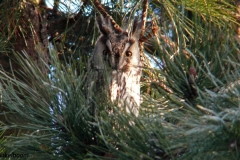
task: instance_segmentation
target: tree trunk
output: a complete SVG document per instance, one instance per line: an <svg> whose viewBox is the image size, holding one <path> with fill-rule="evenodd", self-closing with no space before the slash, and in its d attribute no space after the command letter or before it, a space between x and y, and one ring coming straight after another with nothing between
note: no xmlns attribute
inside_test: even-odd
<svg viewBox="0 0 240 160"><path fill-rule="evenodd" d="M48 73L47 68L42 65L41 58L48 64L49 59L48 48L47 25L47 20L45 15L41 11L38 5L30 3L26 1L13 1L11 2L6 2L12 7L6 8L7 14L11 19L3 24L1 24L0 28L6 28L5 29L0 29L0 31L11 31L6 33L9 41L12 45L11 50L8 50L4 53L0 53L0 65L5 71L10 73L14 71L17 78L29 84L31 83L30 80L21 78L18 74L20 70L24 73L24 71L18 64L15 60L14 52L23 55L23 51L32 59L33 59L40 68L44 75ZM8 123L4 115L0 115L0 122ZM0 113L9 109L1 105L0 108ZM13 130L6 130L5 135L13 134ZM7 117L10 115L8 113ZM7 17L5 20L9 18Z"/></svg>
<svg viewBox="0 0 240 160"><path fill-rule="evenodd" d="M236 15L237 21L239 24L240 20L240 0L235 0L235 4L237 9ZM240 26L238 25L237 26L237 35L236 33L235 38L239 45L240 45ZM240 53L238 53L238 59L240 62Z"/></svg>
<svg viewBox="0 0 240 160"><path fill-rule="evenodd" d="M28 55L41 67L40 62L40 56L46 61L44 62L48 62L48 51L47 46L48 48L47 29L47 22L46 17L40 10L36 5L24 1L22 2L15 2L18 7L16 9L19 16L15 16L16 19L11 19L11 21L15 21L15 26L11 26L11 22L7 22L10 26L13 31L12 30L13 35L10 39L10 41L13 45L13 49L15 53L21 54L24 52ZM0 59L0 63L2 66L6 71L10 71L11 64L14 71L19 70L19 66L15 63L12 60L12 64L9 63L9 58L13 58L14 59L13 53L9 52L1 55ZM46 69L42 68L42 71L46 73ZM12 11L10 8L8 11Z"/></svg>

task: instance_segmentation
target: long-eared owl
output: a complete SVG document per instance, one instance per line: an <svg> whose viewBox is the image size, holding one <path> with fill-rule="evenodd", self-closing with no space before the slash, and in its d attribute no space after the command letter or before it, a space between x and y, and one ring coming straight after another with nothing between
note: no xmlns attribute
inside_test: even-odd
<svg viewBox="0 0 240 160"><path fill-rule="evenodd" d="M141 23L136 20L132 23L128 29L115 29L108 18L104 18L100 15L97 19L98 28L101 34L97 41L94 49L92 58L90 59L91 81L91 85L95 84L99 90L103 89L107 91L109 95L112 102L117 102L118 106L125 110L129 113L131 112L137 117L139 113L140 101L140 79L142 70L141 66L139 46L139 40L141 29Z"/></svg>

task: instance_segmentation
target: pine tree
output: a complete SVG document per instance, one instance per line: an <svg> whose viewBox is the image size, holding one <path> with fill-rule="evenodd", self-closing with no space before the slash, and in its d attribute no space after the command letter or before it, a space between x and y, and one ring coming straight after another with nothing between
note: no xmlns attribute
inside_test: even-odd
<svg viewBox="0 0 240 160"><path fill-rule="evenodd" d="M239 83L239 53L236 29L238 25L235 15L237 11L235 5L232 1L193 1L189 0L181 1L150 1L146 35L154 30L154 36L145 42L145 52L154 62L154 66L144 66L141 91L142 99L140 114L137 118L126 113L118 112L118 107L114 104L109 103L105 95L98 99L90 100L98 106L96 115L92 115L92 109L86 97L87 62L98 34L94 22L98 12L90 1L83 1L76 11L67 10L68 6L58 0L54 1L52 8L48 7L44 0L38 1L6 1L0 2L0 31L1 63L0 78L1 98L0 117L1 131L5 131L1 145L6 153L26 154L28 159L172 159L239 159L240 136ZM123 17L131 17L137 14L141 15L141 2L136 1L126 2L111 1L111 3L102 3L107 12L120 24ZM71 6L75 6L76 1L69 1ZM108 109L114 110L114 114L109 114Z"/></svg>

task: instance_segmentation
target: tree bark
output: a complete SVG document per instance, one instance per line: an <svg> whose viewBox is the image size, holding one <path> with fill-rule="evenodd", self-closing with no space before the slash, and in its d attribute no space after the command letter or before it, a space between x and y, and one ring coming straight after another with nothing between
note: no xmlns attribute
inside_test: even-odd
<svg viewBox="0 0 240 160"><path fill-rule="evenodd" d="M12 30L13 28L13 35L10 39L11 44L13 44L13 51L19 53L17 54L21 54L24 52L34 60L41 68L44 73L46 73L46 69L42 68L41 62L40 57L44 59L45 63L46 62L50 61L48 60L49 56L47 46L48 48L47 29L47 21L46 17L40 10L36 4L34 4L27 2L24 1L20 2L16 2L18 7L16 8L18 16L15 17L16 19L10 21L16 21L15 26L10 26ZM13 58L14 59L13 53L9 52L5 53L7 54L1 54L0 61L1 66L2 66L5 71L10 71L11 66L14 71L21 69L13 60L11 65L8 61ZM12 22L6 22L10 24ZM11 10L7 11L11 12Z"/></svg>
<svg viewBox="0 0 240 160"><path fill-rule="evenodd" d="M12 71L15 72L15 76L19 79L27 83L27 84L31 84L31 81L25 78L20 78L23 77L17 73L21 73L20 72L24 73L24 71L15 60L14 52L23 55L23 51L27 55L33 60L34 60L43 73L44 74L48 73L47 67L42 65L42 58L47 64L49 61L48 46L47 23L47 19L44 14L36 4L25 1L13 1L8 3L13 6L6 9L8 14L11 19L4 23L0 24L5 26L0 26L0 32L4 28L6 29L4 33L6 34L9 39L7 41L8 44L12 44L11 48L4 53L0 53L0 64L3 69L7 72L11 73ZM8 123L4 115L0 114L0 121L3 125ZM8 111L8 108L4 107L4 104L0 104L0 113L3 113L3 111ZM14 133L14 131L10 129L5 132L4 135L9 135ZM12 35L9 35L8 29ZM12 115L7 114L8 117ZM7 17L5 20L9 18Z"/></svg>

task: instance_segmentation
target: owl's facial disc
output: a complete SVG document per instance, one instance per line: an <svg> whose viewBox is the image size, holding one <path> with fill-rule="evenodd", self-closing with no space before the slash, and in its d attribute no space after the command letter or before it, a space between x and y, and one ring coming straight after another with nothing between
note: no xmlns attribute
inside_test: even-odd
<svg viewBox="0 0 240 160"><path fill-rule="evenodd" d="M106 37L106 41L105 42L108 53L108 54L107 58L104 59L107 60L113 70L117 70L125 72L127 71L130 65L131 57L135 54L130 49L132 45L136 44L136 40L132 38L130 38L128 34L125 32L119 33L117 34L113 32Z"/></svg>
<svg viewBox="0 0 240 160"><path fill-rule="evenodd" d="M111 54L111 65L112 69L117 70L121 70L123 65L123 64L127 63L125 62L126 58L130 58L132 54L132 52L128 51L128 49L130 45L129 43L122 44L116 43L115 45L111 45L113 46Z"/></svg>

